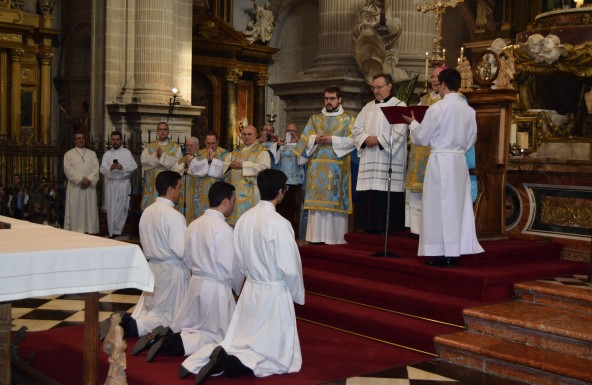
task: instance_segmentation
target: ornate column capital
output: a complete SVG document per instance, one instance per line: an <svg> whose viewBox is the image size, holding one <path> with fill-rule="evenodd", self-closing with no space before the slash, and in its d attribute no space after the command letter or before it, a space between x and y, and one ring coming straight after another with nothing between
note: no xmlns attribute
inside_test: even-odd
<svg viewBox="0 0 592 385"><path fill-rule="evenodd" d="M39 3L39 7L41 11L44 16L49 16L52 14L54 6L54 0L40 0Z"/></svg>
<svg viewBox="0 0 592 385"><path fill-rule="evenodd" d="M267 73L256 73L255 77L255 81L257 86L266 86L268 82L270 75Z"/></svg>
<svg viewBox="0 0 592 385"><path fill-rule="evenodd" d="M50 65L53 59L53 53L49 52L40 52L38 55L38 59L41 65Z"/></svg>
<svg viewBox="0 0 592 385"><path fill-rule="evenodd" d="M236 68L229 68L225 70L224 77L225 81L231 82L238 83L240 78L242 75L242 71L240 71Z"/></svg>
<svg viewBox="0 0 592 385"><path fill-rule="evenodd" d="M22 56L24 55L25 51L24 49L12 49L9 54L11 62L21 62Z"/></svg>

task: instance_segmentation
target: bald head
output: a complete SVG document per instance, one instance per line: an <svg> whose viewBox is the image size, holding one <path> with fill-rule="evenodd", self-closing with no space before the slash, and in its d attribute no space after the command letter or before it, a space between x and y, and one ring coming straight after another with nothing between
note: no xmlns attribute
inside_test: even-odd
<svg viewBox="0 0 592 385"><path fill-rule="evenodd" d="M257 131L255 127L251 125L246 125L248 126L243 127L241 131L241 138L243 142L243 144L247 146L251 145L255 142L257 134Z"/></svg>

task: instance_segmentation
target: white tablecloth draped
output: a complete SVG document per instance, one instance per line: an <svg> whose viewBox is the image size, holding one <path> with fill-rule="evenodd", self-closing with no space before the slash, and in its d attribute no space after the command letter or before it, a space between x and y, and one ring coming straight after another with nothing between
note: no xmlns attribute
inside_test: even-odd
<svg viewBox="0 0 592 385"><path fill-rule="evenodd" d="M0 216L0 221L11 223L12 229L0 229L0 302L11 301L26 298L58 294L82 293L131 288L152 292L154 288L154 278L148 263L139 246L105 238L78 233Z"/></svg>

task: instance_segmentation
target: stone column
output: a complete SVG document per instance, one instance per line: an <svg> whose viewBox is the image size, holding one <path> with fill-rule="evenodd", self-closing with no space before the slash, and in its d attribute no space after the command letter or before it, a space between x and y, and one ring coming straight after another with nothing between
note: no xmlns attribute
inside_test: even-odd
<svg viewBox="0 0 592 385"><path fill-rule="evenodd" d="M305 124L312 113L320 112L322 106L322 92L326 87L334 85L341 87L344 103L344 109L355 115L359 112L367 100L371 97L364 78L355 61L352 44L352 28L357 23L360 10L365 6L365 0L319 0L318 19L318 50L311 67L303 72L303 75L293 80L281 81L270 85L274 92L274 96L278 96L291 108L286 113L286 118L282 120Z"/></svg>
<svg viewBox="0 0 592 385"><path fill-rule="evenodd" d="M425 52L431 52L432 50L435 28L435 18L433 12L422 13L417 11L417 7L427 1L425 0L390 0L390 8L393 17L398 17L401 21L402 30L399 42L399 61L398 66L410 72L421 73L418 81L425 82ZM428 78L431 74L431 69L428 75Z"/></svg>
<svg viewBox="0 0 592 385"><path fill-rule="evenodd" d="M269 77L269 73L257 73L255 77L255 84L253 106L254 104L253 115L253 120L252 124L259 129L266 123L266 113L265 108L266 104L265 95L265 88L267 84Z"/></svg>
<svg viewBox="0 0 592 385"><path fill-rule="evenodd" d="M144 0L137 3L135 23L135 39L134 54L135 58L134 71L134 82L133 101L139 103L168 103L173 85L173 60L175 53L173 5L173 1L151 0Z"/></svg>
<svg viewBox="0 0 592 385"><path fill-rule="evenodd" d="M355 74L359 72L353 56L352 40L351 36L352 32L352 27L357 23L359 12L365 4L365 0L319 0L319 12L318 16L319 30L318 53L314 60L314 64L311 69L305 71L305 74L319 74L319 72L330 72L334 75L338 73L350 73Z"/></svg>
<svg viewBox="0 0 592 385"><path fill-rule="evenodd" d="M228 68L224 75L224 90L222 94L222 98L221 105L226 107L223 112L220 136L220 142L222 146L228 149L232 149L234 145L238 144L238 132L236 131L238 119L237 103L238 95L237 96L238 89L237 85L242 74L243 73L236 68Z"/></svg>
<svg viewBox="0 0 592 385"><path fill-rule="evenodd" d="M51 64L53 56L52 52L43 52L38 55L38 57L41 69L40 94L40 126L39 139L44 143L48 143L50 136L50 119L51 115L50 111L51 105L50 106L51 80Z"/></svg>
<svg viewBox="0 0 592 385"><path fill-rule="evenodd" d="M0 102L0 137L9 138L9 134L10 130L9 125L9 115L7 112L9 98L8 91L8 71L0 71L0 93L1 97ZM0 68L8 68L8 57L7 51L0 51Z"/></svg>
<svg viewBox="0 0 592 385"><path fill-rule="evenodd" d="M10 131L7 136L11 139L16 139L20 133L21 113L21 59L25 51L22 49L14 49L10 51L11 69L11 93L10 97L11 103L10 113L11 117L10 122Z"/></svg>

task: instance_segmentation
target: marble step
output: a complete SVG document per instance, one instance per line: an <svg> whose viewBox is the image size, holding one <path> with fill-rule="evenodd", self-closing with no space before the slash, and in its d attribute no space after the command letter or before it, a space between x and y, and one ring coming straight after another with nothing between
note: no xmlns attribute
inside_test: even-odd
<svg viewBox="0 0 592 385"><path fill-rule="evenodd" d="M556 285L548 282L534 281L529 281L515 284L515 292L518 299L522 301L532 303L565 309L570 311L588 314L592 314L592 290L583 289L579 287L568 286L567 284Z"/></svg>
<svg viewBox="0 0 592 385"><path fill-rule="evenodd" d="M467 329L473 332L500 338L505 340L524 344L563 353L592 357L592 314L579 313L559 308L519 301L512 301L493 305L489 305L466 309L463 312Z"/></svg>
<svg viewBox="0 0 592 385"><path fill-rule="evenodd" d="M548 350L562 354L569 354L573 356L592 357L592 314L576 312L564 309L519 301L513 301L467 309L463 312L467 329L472 332L494 337L513 342Z"/></svg>
<svg viewBox="0 0 592 385"><path fill-rule="evenodd" d="M453 364L472 368L486 373L535 385L582 385L592 383L592 360L590 355L584 357L553 351L506 340L496 337L466 331L453 334L436 336L434 342L440 359Z"/></svg>

